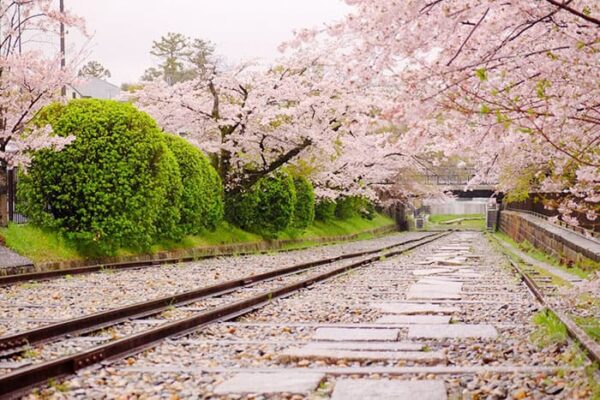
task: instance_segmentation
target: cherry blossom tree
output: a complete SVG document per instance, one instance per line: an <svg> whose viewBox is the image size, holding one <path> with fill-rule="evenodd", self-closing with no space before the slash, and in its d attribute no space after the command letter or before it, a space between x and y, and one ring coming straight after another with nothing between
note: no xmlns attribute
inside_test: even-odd
<svg viewBox="0 0 600 400"><path fill-rule="evenodd" d="M49 54L48 49L36 47L32 39L40 36L53 36L58 32L60 23L84 29L83 20L67 12L61 13L52 0L16 0L0 2L0 185L0 225L6 225L6 201L7 183L6 168L11 166L26 164L29 160L28 154L30 150L53 146L58 148L68 142L69 138L56 138L48 128L35 129L28 125L39 109L50 102L59 98L61 88L74 77L73 68L68 67L61 70L61 58L57 55Z"/></svg>
<svg viewBox="0 0 600 400"><path fill-rule="evenodd" d="M212 156L228 191L234 192L246 189L264 176L284 166L308 169L320 195L331 196L342 191L348 194L367 194L370 189L369 183L379 177L385 170L373 168L372 158L366 157L364 143L379 151L390 143L385 142L390 132L377 131L380 124L381 105L386 97L379 91L350 86L336 72L320 61L314 52L300 54L266 70L245 64L234 70L214 74L208 79L199 79L170 86L163 82L146 82L143 89L132 95L136 104L156 118L164 130L181 134Z"/></svg>
<svg viewBox="0 0 600 400"><path fill-rule="evenodd" d="M506 191L517 198L533 190L566 192L568 196L559 207L566 221L577 223L570 213L577 210L591 220L597 217L600 194L600 88L597 81L600 74L600 3L594 0L509 0L501 2L490 0L448 0L414 1L346 0L355 9L346 19L323 30L302 30L286 47L299 47L325 34L345 43L344 51L335 54L337 61L353 79L368 81L396 79L396 105L387 111L397 125L405 127L417 146L467 158L479 165L479 175L472 181L498 179L498 190Z"/></svg>

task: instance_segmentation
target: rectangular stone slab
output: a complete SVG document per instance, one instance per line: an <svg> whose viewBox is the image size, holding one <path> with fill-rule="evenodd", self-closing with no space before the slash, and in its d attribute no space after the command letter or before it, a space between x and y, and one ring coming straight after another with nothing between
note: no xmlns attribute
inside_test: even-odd
<svg viewBox="0 0 600 400"><path fill-rule="evenodd" d="M381 312L391 314L402 314L406 315L423 314L449 314L461 311L456 307L446 306L442 306L438 304L418 303L382 303L380 304L373 304L372 307L379 309Z"/></svg>
<svg viewBox="0 0 600 400"><path fill-rule="evenodd" d="M451 317L449 316L423 315L412 316L408 315L387 315L380 318L376 321L377 323L402 324L406 324L410 325L415 324L449 324Z"/></svg>
<svg viewBox="0 0 600 400"><path fill-rule="evenodd" d="M259 393L263 394L272 393L286 393L303 394L308 393L316 389L326 375L321 373L301 372L289 371L291 372L261 373L240 373L219 385L215 388L214 393L219 395L232 394L242 394Z"/></svg>
<svg viewBox="0 0 600 400"><path fill-rule="evenodd" d="M352 329L354 328L318 328L313 338L314 340L333 341L398 341L399 329L384 329L362 328Z"/></svg>
<svg viewBox="0 0 600 400"><path fill-rule="evenodd" d="M409 290L407 293L407 299L430 300L460 300L461 298L460 294L443 293L432 291L428 291L418 290L420 291Z"/></svg>
<svg viewBox="0 0 600 400"><path fill-rule="evenodd" d="M413 275L418 276L426 276L445 273L450 273L456 271L455 269L443 268L431 268L429 269L425 269L413 271Z"/></svg>
<svg viewBox="0 0 600 400"><path fill-rule="evenodd" d="M413 325L409 327L408 338L427 338L431 339L454 338L495 338L498 334L497 330L492 325L482 324L451 324L447 325Z"/></svg>
<svg viewBox="0 0 600 400"><path fill-rule="evenodd" d="M423 348L423 344L407 342L312 342L305 345L304 348L311 349L349 350L387 351L421 351Z"/></svg>
<svg viewBox="0 0 600 400"><path fill-rule="evenodd" d="M460 299L460 288L455 285L441 285L419 284L414 284L409 287L407 294L407 299Z"/></svg>
<svg viewBox="0 0 600 400"><path fill-rule="evenodd" d="M309 347L303 347L301 348L291 348L282 352L280 358L283 362L301 359L318 360L336 360L359 361L405 360L408 361L416 361L429 364L436 364L446 361L443 351L431 351L427 352L419 351L381 351L359 350L314 349Z"/></svg>
<svg viewBox="0 0 600 400"><path fill-rule="evenodd" d="M455 292L453 291L459 292L462 288L463 285L462 282L458 282L442 278L433 277L424 278L419 280L415 285L434 285L442 290Z"/></svg>
<svg viewBox="0 0 600 400"><path fill-rule="evenodd" d="M421 381L381 380L355 379L341 379L336 380L334 390L331 399L334 400L446 400L447 396L446 389L443 381L439 380Z"/></svg>

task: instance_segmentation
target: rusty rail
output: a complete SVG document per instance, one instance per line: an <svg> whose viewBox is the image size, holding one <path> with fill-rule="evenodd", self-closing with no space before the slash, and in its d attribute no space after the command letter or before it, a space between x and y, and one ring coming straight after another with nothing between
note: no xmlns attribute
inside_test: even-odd
<svg viewBox="0 0 600 400"><path fill-rule="evenodd" d="M80 369L108 359L114 359L146 349L167 338L176 335L180 335L194 331L215 322L231 319L250 312L267 304L273 299L289 294L307 287L313 284L379 260L381 256L377 255L345 266L321 273L291 284L253 296L249 298L222 306L136 334L104 344L85 351L20 369L0 377L0 398L12 398L28 388L44 383L49 380L76 373ZM412 243L419 242L404 248L386 253L383 256L390 257L404 253L444 237L450 233L428 235L419 239L414 239L387 247L387 249ZM368 251L369 254L385 251L385 250Z"/></svg>
<svg viewBox="0 0 600 400"><path fill-rule="evenodd" d="M593 362L600 364L600 344L591 339L588 334L576 325L567 315L551 306L546 299L542 291L534 280L516 263L509 257L506 251L502 251L511 266L517 273L528 288L532 294L541 305L555 315L565 326L570 337L577 342L582 345L584 351ZM513 255L526 264L528 264L514 253Z"/></svg>
<svg viewBox="0 0 600 400"><path fill-rule="evenodd" d="M401 246L433 236L433 234L417 239L412 239L373 250L345 254L320 260L298 264L289 267L272 270L256 275L248 276L209 286L177 294L96 313L64 321L8 336L0 337L0 352L17 348L22 346L38 344L69 334L82 333L91 329L95 330L121 322L127 319L161 312L171 306L184 304L208 297L227 293L245 286L265 281L277 277L297 272L338 261L364 256L388 250L395 247Z"/></svg>

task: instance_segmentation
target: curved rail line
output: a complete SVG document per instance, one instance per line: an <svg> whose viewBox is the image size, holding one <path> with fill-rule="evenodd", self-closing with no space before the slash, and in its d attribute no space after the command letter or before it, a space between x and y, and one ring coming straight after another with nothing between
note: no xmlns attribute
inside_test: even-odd
<svg viewBox="0 0 600 400"><path fill-rule="evenodd" d="M207 310L186 318L167 323L151 329L103 344L81 352L16 370L0 377L0 398L12 398L30 387L44 383L49 380L76 373L80 369L105 360L119 358L148 348L169 337L182 335L201 328L215 322L232 319L264 306L274 299L285 296L319 282L379 260L381 256L389 257L402 254L448 235L450 233L440 233L406 241L375 250L345 255L286 268L251 277L239 279L199 290L195 296L208 296L201 291L213 291L212 295L222 294L259 281L255 279L261 277L263 281L340 260L385 252L338 268L332 269L251 297ZM98 328L126 319L125 314L140 315L153 314L167 306L173 306L172 302L165 303L164 298L157 300L124 307L127 311L117 309L17 334L13 341L19 340L19 345L23 345L24 341L38 343L62 336L69 330L73 332ZM181 296L179 304L197 299L191 291L170 298ZM98 318L96 326L87 320L87 328L83 328L83 322L73 322L91 317ZM112 321L105 314L114 313ZM62 325L60 335L56 329L58 325ZM401 249L388 251L402 245ZM153 303L153 309L148 303Z"/></svg>
<svg viewBox="0 0 600 400"><path fill-rule="evenodd" d="M593 362L600 364L600 345L592 339L565 314L550 305L534 278L529 275L516 263L512 260L506 252L501 248L502 252L512 267L526 285L533 296L541 305L555 315L565 326L571 338L581 345L584 351ZM525 263L526 262L516 255L515 256Z"/></svg>
<svg viewBox="0 0 600 400"><path fill-rule="evenodd" d="M407 240L380 248L366 251L350 253L310 262L293 265L285 268L276 269L259 274L240 278L156 299L145 301L52 324L7 336L0 337L0 352L4 352L24 346L40 344L70 334L82 333L100 329L123 321L132 318L137 318L159 313L172 306L179 306L206 298L225 294L246 286L262 282L278 277L299 272L338 261L355 258L377 253L425 239L434 234L417 239Z"/></svg>

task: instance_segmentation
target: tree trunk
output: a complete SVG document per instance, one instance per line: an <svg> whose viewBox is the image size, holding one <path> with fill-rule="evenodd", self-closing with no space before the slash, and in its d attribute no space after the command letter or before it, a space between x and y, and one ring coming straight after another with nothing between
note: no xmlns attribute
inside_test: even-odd
<svg viewBox="0 0 600 400"><path fill-rule="evenodd" d="M8 224L8 176L7 169L5 163L0 161L0 227L6 227Z"/></svg>

